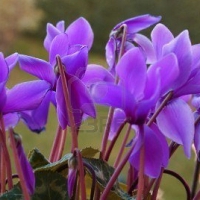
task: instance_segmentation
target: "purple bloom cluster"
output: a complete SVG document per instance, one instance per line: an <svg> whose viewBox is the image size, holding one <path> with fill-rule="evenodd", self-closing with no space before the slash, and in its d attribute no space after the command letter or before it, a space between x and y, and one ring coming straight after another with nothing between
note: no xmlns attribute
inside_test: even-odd
<svg viewBox="0 0 200 200"><path fill-rule="evenodd" d="M95 118L96 114L94 103L112 107L114 112L108 134L111 141L118 136L121 125L128 122L135 134L126 147L131 147L132 151L129 157L129 161L133 168L139 171L141 166L141 151L144 150L144 174L152 178L158 178L163 168L167 167L170 155L169 141L182 145L186 156L190 158L192 144L194 143L198 155L200 150L200 116L200 44L192 45L187 29L175 37L165 25L161 24L155 25L149 38L139 32L159 22L162 18L149 15L142 15L122 22L115 26L111 32L109 40L106 46L106 59L109 69L95 64L88 64L88 55L93 43L93 32L88 22L82 17L76 20L65 29L64 21L57 22L56 26L47 23L47 32L44 42L44 46L49 56L47 61L42 59L16 53L5 58L0 52L0 65L1 69L0 78L0 110L6 129L16 126L20 119L33 131L39 133L44 130L47 122L49 106L51 102L55 106L59 125L63 131L69 126L73 127L70 118L71 116L74 120L77 131L83 120L90 116ZM9 90L6 86L11 70L19 62L20 69L38 78L38 80L20 83ZM22 167L33 178L22 147L21 143L17 147ZM71 169L69 173L68 187L71 196L77 175L77 170ZM60 67L64 70L64 82L61 74ZM28 182L28 188L32 191L34 187ZM66 90L69 95L69 102L66 102ZM196 111L194 115L191 105L191 100ZM61 67L57 59L61 59ZM71 104L71 110L66 106Z"/></svg>

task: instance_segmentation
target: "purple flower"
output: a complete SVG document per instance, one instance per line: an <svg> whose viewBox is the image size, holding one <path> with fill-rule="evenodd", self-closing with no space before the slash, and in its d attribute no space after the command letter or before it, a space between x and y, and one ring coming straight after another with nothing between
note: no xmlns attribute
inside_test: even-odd
<svg viewBox="0 0 200 200"><path fill-rule="evenodd" d="M2 53L0 53L0 64L1 68L0 83L0 92L1 96L0 105L0 111L3 115L5 123L5 128L14 127L18 122L20 118L19 112L26 110L34 109L39 105L49 89L49 84L44 81L34 81L21 83L16 85L12 88L10 89L6 88L6 84L8 79L10 70L14 67L18 59L18 54L15 53L4 59L4 57Z"/></svg>
<svg viewBox="0 0 200 200"><path fill-rule="evenodd" d="M56 24L56 26L53 25L49 23L47 25L47 34L44 41L44 45L45 49L49 52L52 40L58 35L62 33L66 33L68 35L69 43L70 46L77 45L84 45L88 47L88 49L90 49L92 45L94 36L91 28L90 25L87 20L82 17L80 17L68 26L66 30L65 29L64 21L61 21Z"/></svg>
<svg viewBox="0 0 200 200"><path fill-rule="evenodd" d="M48 110L48 106L51 101L55 105L56 105L59 123L64 130L68 124L70 126L67 114L67 110L63 92L62 84L60 76L56 71L57 67L56 56L59 55L65 68L65 74L69 92L70 95L75 123L79 126L82 120L82 116L84 113L90 116L95 117L95 109L91 98L88 89L82 80L86 72L88 59L88 50L87 46L78 45L74 46L70 46L70 41L68 35L64 33L61 33L56 36L53 39L50 43L49 54L49 62L36 58L28 56L22 55L19 56L19 63L21 68L25 71L51 84L51 90L48 92L52 93L45 99L46 103L41 104L37 111L32 111L32 113L28 113L22 114L24 119L28 123L30 128L34 126L34 130L38 131L44 128L46 121ZM34 121L30 122L30 116ZM33 122L37 122L37 124L29 124ZM89 80L86 77L85 80ZM40 119L37 118L40 116Z"/></svg>
<svg viewBox="0 0 200 200"><path fill-rule="evenodd" d="M146 14L147 15L143 15L128 19L116 25L113 29L110 34L110 38L106 46L106 59L109 66L109 68L111 71L111 72L115 74L115 69L114 71L116 57L116 53L119 53L122 37L122 27L124 24L127 28L126 37L125 49L125 52L129 50L131 48L135 46L130 43L133 42L133 38L136 33L151 26L152 25L158 22L161 18L160 16L156 17Z"/></svg>

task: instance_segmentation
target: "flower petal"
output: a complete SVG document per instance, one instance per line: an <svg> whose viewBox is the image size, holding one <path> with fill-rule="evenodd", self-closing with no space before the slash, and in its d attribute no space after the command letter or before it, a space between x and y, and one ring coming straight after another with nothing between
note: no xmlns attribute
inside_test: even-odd
<svg viewBox="0 0 200 200"><path fill-rule="evenodd" d="M162 95L166 93L167 92L172 89L172 85L178 76L179 74L179 68L177 59L175 55L176 54L171 53L166 56L162 57L159 61L155 63L148 68L148 76L152 76L153 78L153 73L156 73L156 70L159 70L161 89L161 93Z"/></svg>
<svg viewBox="0 0 200 200"><path fill-rule="evenodd" d="M49 108L51 97L51 92L48 92L45 96L41 103L35 110L29 111L25 111L21 112L21 117L24 122L29 128L30 130L34 132L39 133L44 130L47 122Z"/></svg>
<svg viewBox="0 0 200 200"><path fill-rule="evenodd" d="M161 171L163 157L162 144L161 142L152 129L151 130L148 126L144 126L144 131L142 134L140 131L139 136L141 138L136 141L136 145L129 159L129 162L137 169L135 170L139 170L140 156L140 150L142 145L144 145L145 153L145 159L144 163L145 163L144 169L144 173L148 176L153 177L151 178L156 178L160 175L160 171ZM142 143L142 135L144 135L144 143Z"/></svg>
<svg viewBox="0 0 200 200"><path fill-rule="evenodd" d="M170 30L164 25L162 24L157 24L153 30L152 31L151 35L152 41L156 54L157 59L160 59L163 53L163 47L164 45L169 43L170 41L174 39L174 37Z"/></svg>
<svg viewBox="0 0 200 200"><path fill-rule="evenodd" d="M7 100L3 110L4 113L17 112L25 110L30 110L34 109L39 105L49 89L50 89L50 83L49 85L46 81L42 81L38 80L39 81L34 81L26 82L19 84L15 85L12 89L6 91L7 95Z"/></svg>
<svg viewBox="0 0 200 200"><path fill-rule="evenodd" d="M136 103L134 96L128 91L123 87L119 86L116 85L111 83L99 82L92 87L92 89L91 93L95 103L102 104L102 105L111 106L117 108L119 108L128 113L125 114L131 114L132 116L132 111L134 110Z"/></svg>
<svg viewBox="0 0 200 200"><path fill-rule="evenodd" d="M127 34L130 35L131 33L135 33L147 28L161 20L161 17L160 16L156 17L151 15L145 14L147 15L142 15L132 18L126 20L121 22L122 23L117 24L113 29L113 30L117 30L118 28L124 24L128 25L127 26Z"/></svg>
<svg viewBox="0 0 200 200"><path fill-rule="evenodd" d="M90 25L87 20L82 17L80 17L72 23L70 24L66 30L66 34L68 35L69 39L69 41L70 45L74 45L79 44L88 46L88 49L90 49L92 45L94 37L94 35Z"/></svg>
<svg viewBox="0 0 200 200"><path fill-rule="evenodd" d="M51 50L50 49L51 43L54 38L59 34L62 33L60 29L59 31L59 28L57 28L60 26L59 24L57 25L59 26L57 27L56 27L50 23L47 23L47 29L46 27L47 34L44 40L44 46L47 51ZM64 33L64 30L63 31Z"/></svg>
<svg viewBox="0 0 200 200"><path fill-rule="evenodd" d="M85 72L87 66L88 60L88 48L85 46L83 46L80 50L72 54L66 56L62 58L62 63L64 64L67 73L79 77L77 78L82 78Z"/></svg>
<svg viewBox="0 0 200 200"><path fill-rule="evenodd" d="M116 50L117 48L115 39L112 36L107 43L105 48L106 52L106 60L109 67L109 72L110 70L112 74L115 73L114 66L115 66L116 54Z"/></svg>
<svg viewBox="0 0 200 200"><path fill-rule="evenodd" d="M87 67L87 69L82 79L83 83L89 87L94 84L101 81L110 82L114 82L114 78L110 72L103 67L99 65L93 64L89 64Z"/></svg>
<svg viewBox="0 0 200 200"><path fill-rule="evenodd" d="M24 55L19 55L19 62L20 68L28 73L29 73L37 77L42 80L44 80L48 82L53 86L55 81L55 74L53 69L51 65L47 62L43 60L36 58Z"/></svg>
<svg viewBox="0 0 200 200"><path fill-rule="evenodd" d="M142 98L140 97L143 96L144 89L146 81L146 73L147 69L145 61L145 59L139 48L132 48L122 56L122 57L116 66L116 71L120 78L120 83L132 93L133 93L136 99Z"/></svg>
<svg viewBox="0 0 200 200"><path fill-rule="evenodd" d="M20 117L18 113L7 113L9 114L5 114L3 117L6 130L8 130L10 128L14 128L18 123L20 119Z"/></svg>
<svg viewBox="0 0 200 200"><path fill-rule="evenodd" d="M188 79L190 75L192 67L192 53L191 42L190 40L188 31L186 30L181 33L174 39L163 47L163 55L165 55L173 52L174 53L176 54L178 60L179 68L179 76L173 85L173 88L176 89L184 84Z"/></svg>
<svg viewBox="0 0 200 200"><path fill-rule="evenodd" d="M191 150L191 146L193 141L194 135L194 118L191 110L187 103L186 103L181 99L174 99L166 105L160 113L157 118L157 123L159 128L164 135L173 141L179 144L183 145L184 151L186 156L190 158Z"/></svg>
<svg viewBox="0 0 200 200"><path fill-rule="evenodd" d="M56 57L57 55L61 57L66 56L68 52L69 47L69 43L68 36L64 33L62 33L58 35L52 40L49 53L49 61L51 65L55 66L56 64Z"/></svg>
<svg viewBox="0 0 200 200"><path fill-rule="evenodd" d="M151 41L145 36L141 34L135 34L133 38L133 41L137 43L142 49L143 50L146 57L147 57L147 61L145 62L149 63L147 64L152 63L156 61L156 57L154 49Z"/></svg>
<svg viewBox="0 0 200 200"><path fill-rule="evenodd" d="M5 58L5 60L9 68L9 70L12 70L16 64L18 60L18 53L13 53L15 54L12 54L9 56Z"/></svg>
<svg viewBox="0 0 200 200"><path fill-rule="evenodd" d="M9 73L9 69L7 64L4 58L3 52L2 54L0 51L0 64L1 68L0 79L0 83L3 82L7 81Z"/></svg>
<svg viewBox="0 0 200 200"><path fill-rule="evenodd" d="M126 117L126 116L123 110L119 109L115 109L114 111L114 115L113 116L111 125L109 135L109 140L111 140L112 141L114 137L115 137L118 130L121 125L125 121Z"/></svg>

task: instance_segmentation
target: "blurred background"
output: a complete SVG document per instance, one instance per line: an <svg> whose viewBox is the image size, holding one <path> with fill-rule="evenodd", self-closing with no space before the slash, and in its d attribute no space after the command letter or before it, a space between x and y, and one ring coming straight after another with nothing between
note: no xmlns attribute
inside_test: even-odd
<svg viewBox="0 0 200 200"><path fill-rule="evenodd" d="M43 42L46 32L46 23L49 22L55 24L60 20L64 20L66 26L76 19L81 16L85 17L91 25L94 32L95 38L91 53L90 62L100 64L106 67L106 63L104 59L104 49L111 29L119 22L128 18L143 14L162 15L162 22L176 35L185 29L189 30L192 43L200 43L200 2L193 0L178 0L174 1L154 0L101 0L48 0L0 0L0 50L6 55L16 52L42 58L47 58L47 54L43 47ZM53 106L50 110L49 122L46 131L39 135L31 133L27 129L23 124L19 124L16 130L22 135L26 151L28 151L35 147L39 148L47 158L53 141L57 125L57 121ZM91 120L88 121L82 126L79 140L81 149L92 144L94 147L100 148L100 142L105 125L105 121L107 114L107 109L99 108L97 121ZM194 162L194 154L190 161L184 157L182 147L172 159L172 163L170 163L169 168L178 172L191 184ZM164 200L179 199L186 199L184 188L174 179L165 174L161 188L164 190ZM11 74L11 78L9 82L10 86L18 82L34 79L21 71L16 67ZM67 153L70 146L70 134L68 134L66 148ZM151 29L144 32L148 35Z"/></svg>

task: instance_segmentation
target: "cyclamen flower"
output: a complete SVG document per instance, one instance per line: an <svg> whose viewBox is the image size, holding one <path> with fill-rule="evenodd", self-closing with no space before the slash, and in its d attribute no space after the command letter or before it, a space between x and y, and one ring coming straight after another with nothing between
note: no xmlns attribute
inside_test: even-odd
<svg viewBox="0 0 200 200"><path fill-rule="evenodd" d="M147 15L143 15L128 19L116 25L113 29L110 34L110 38L107 44L106 45L106 59L109 66L110 71L115 74L115 69L114 71L116 57L116 53L119 53L120 45L121 47L122 35L122 31L123 33L122 27L124 24L127 28L126 36L126 41L124 49L125 49L125 52L134 47L134 45L130 42L133 42L133 38L136 33L151 26L152 25L160 21L161 17L159 16L157 17L146 14Z"/></svg>
<svg viewBox="0 0 200 200"><path fill-rule="evenodd" d="M159 70L154 74L149 73L146 66L145 59L140 49L135 47L130 50L123 55L121 59L116 66L116 72L120 79L119 86L112 83L108 83L102 82L95 84L92 88L92 95L96 103L114 107L119 108L125 113L125 118L130 124L134 124L143 129L142 136L138 132L138 136L134 139L136 147L131 156L130 161L133 166L138 169L138 152L142 145L147 146L149 138L154 138L157 142L153 144L156 150L152 150L154 157L157 161L157 165L153 167L151 164L145 165L145 173L152 177L156 177L159 175L161 167L166 167L168 161L166 151L167 145L166 140L161 136L157 136L157 130L156 132L151 128L147 127L143 125L146 121L147 117L154 108L159 98L160 90ZM143 139L140 137L144 137L145 144L143 144ZM159 64L164 66L164 62ZM137 159L131 159L135 156ZM165 148L163 151L163 145ZM145 159L149 159L148 157Z"/></svg>
<svg viewBox="0 0 200 200"><path fill-rule="evenodd" d="M172 98L158 116L157 121L158 126L164 135L169 138L173 141L179 144L183 145L186 156L190 158L191 150L191 146L193 141L194 133L194 120L192 112L190 108L186 102L180 96L194 94L200 92L199 81L200 76L199 69L199 65L196 60L199 60L200 56L197 52L199 51L199 45L192 46L189 36L188 31L184 31L175 38L168 28L161 24L158 24L153 30L151 34L152 42L144 42L148 40L143 37L137 38L137 41L142 48L147 58L150 57L155 59L146 59L152 61L152 64L149 68L150 73L155 73L158 69L163 73L160 73L161 87L161 97L163 97L172 90L173 94ZM166 60L163 59L172 54L177 64L173 66ZM163 61L167 64L164 68L159 65ZM167 84L163 83L167 80Z"/></svg>
<svg viewBox="0 0 200 200"><path fill-rule="evenodd" d="M6 129L10 127L14 127L18 122L20 118L18 112L20 112L24 110L35 109L40 103L46 94L49 89L49 84L44 81L33 81L21 83L14 86L13 88L9 89L6 88L6 84L8 79L10 70L14 67L18 59L18 55L17 53L13 54L8 57L4 59L4 57L2 53L0 53L0 64L1 68L0 79L0 92L1 96L0 101L0 111L3 115L5 126Z"/></svg>
<svg viewBox="0 0 200 200"><path fill-rule="evenodd" d="M50 23L47 24L47 34L44 40L44 46L45 48L49 53L52 40L58 35L62 33L66 33L68 35L69 43L70 46L76 45L78 44L85 45L90 49L92 45L94 37L93 32L90 26L90 25L86 19L82 17L80 17L68 26L66 30L65 31L65 26L64 21L59 21L55 26Z"/></svg>

